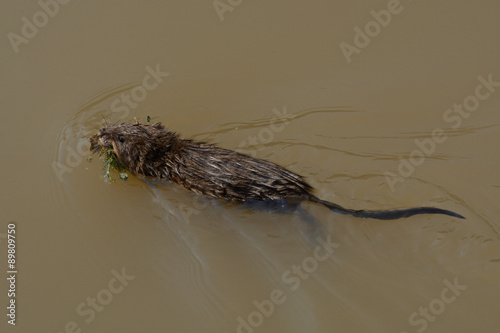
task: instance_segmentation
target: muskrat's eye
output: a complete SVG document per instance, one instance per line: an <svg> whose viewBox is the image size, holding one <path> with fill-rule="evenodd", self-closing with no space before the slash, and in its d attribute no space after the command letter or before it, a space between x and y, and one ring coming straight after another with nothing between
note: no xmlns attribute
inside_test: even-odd
<svg viewBox="0 0 500 333"><path fill-rule="evenodd" d="M124 137L123 136L119 136L118 138L119 142L124 143L125 141Z"/></svg>

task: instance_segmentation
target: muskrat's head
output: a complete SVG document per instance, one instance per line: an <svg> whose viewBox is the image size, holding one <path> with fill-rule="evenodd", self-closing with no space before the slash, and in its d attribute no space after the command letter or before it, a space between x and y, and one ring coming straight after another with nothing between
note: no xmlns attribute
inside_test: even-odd
<svg viewBox="0 0 500 333"><path fill-rule="evenodd" d="M143 124L137 123L133 124L124 123L120 124L104 126L99 132L90 138L91 145L90 150L101 155L104 151L112 149L118 160L130 170L136 173L144 173L144 164L156 155L159 151L158 147L164 146L159 141L167 136L173 136L174 134L166 131L164 127L161 123L150 124Z"/></svg>

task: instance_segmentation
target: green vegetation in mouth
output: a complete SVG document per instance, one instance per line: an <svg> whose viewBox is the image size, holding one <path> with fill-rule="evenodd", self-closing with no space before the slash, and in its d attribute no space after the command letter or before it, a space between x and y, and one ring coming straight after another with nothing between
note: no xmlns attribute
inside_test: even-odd
<svg viewBox="0 0 500 333"><path fill-rule="evenodd" d="M119 174L119 177L124 181L128 180L128 175L126 167L117 159L116 155L111 147L109 148L103 148L99 153L100 157L104 163L103 172L104 176L108 181L113 182L115 181L112 176L112 172L116 170Z"/></svg>

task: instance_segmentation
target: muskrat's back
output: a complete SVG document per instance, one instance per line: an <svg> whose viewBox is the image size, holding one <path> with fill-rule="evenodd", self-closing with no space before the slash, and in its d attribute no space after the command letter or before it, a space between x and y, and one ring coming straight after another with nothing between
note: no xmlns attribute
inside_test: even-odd
<svg viewBox="0 0 500 333"><path fill-rule="evenodd" d="M301 198L305 201L310 196L311 186L305 182L302 177L274 163L252 157L248 155L208 144L190 141L185 141L185 149L179 159L176 167L166 167L164 173L167 179L181 185L191 191L213 197L231 201L270 200L277 200L295 198Z"/></svg>

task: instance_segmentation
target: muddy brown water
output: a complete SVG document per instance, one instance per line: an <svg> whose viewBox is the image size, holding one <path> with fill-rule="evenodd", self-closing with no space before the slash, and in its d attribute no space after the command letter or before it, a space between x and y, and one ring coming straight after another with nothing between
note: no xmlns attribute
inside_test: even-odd
<svg viewBox="0 0 500 333"><path fill-rule="evenodd" d="M93 2L31 2L2 3L1 95L2 217L0 221L2 332L498 332L500 324L500 179L499 175L500 103L500 5L494 1L400 1L237 1ZM427 205L453 210L466 216L465 220L440 215L423 215L396 221L365 220L337 214L312 204L304 205L322 227L314 229L295 215L207 200L172 186L145 182L130 175L128 181L105 182L98 157L88 162L88 137L106 122L146 120L147 116L190 138L209 141L279 163L306 177L321 197L352 208L386 209ZM16 296L8 297L7 234L11 222L16 223ZM7 310L11 298L16 300L16 327L8 323Z"/></svg>

